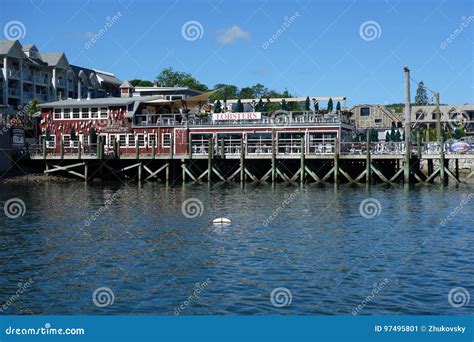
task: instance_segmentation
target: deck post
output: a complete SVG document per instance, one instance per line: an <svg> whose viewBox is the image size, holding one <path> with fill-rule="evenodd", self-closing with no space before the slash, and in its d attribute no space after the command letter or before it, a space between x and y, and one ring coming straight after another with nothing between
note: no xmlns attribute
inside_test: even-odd
<svg viewBox="0 0 474 342"><path fill-rule="evenodd" d="M404 182L408 184L410 181L410 157L411 153L410 149L411 137L411 113L410 90L410 69L406 66L404 67L405 89L405 105L404 116L405 116L404 120L405 150L406 148L404 159Z"/></svg>
<svg viewBox="0 0 474 342"><path fill-rule="evenodd" d="M189 158L191 161L192 157L192 141L190 137L189 139L188 146Z"/></svg>
<svg viewBox="0 0 474 342"><path fill-rule="evenodd" d="M221 139L221 145L220 143L221 153L221 159L225 159L225 148L224 139Z"/></svg>
<svg viewBox="0 0 474 342"><path fill-rule="evenodd" d="M138 166L138 183L140 184L142 180L142 163L139 163Z"/></svg>
<svg viewBox="0 0 474 342"><path fill-rule="evenodd" d="M116 141L116 155L117 159L120 159L121 155L120 148L120 141Z"/></svg>
<svg viewBox="0 0 474 342"><path fill-rule="evenodd" d="M300 170L300 184L303 185L305 176L305 140L303 136L301 139L301 151Z"/></svg>
<svg viewBox="0 0 474 342"><path fill-rule="evenodd" d="M212 167L213 149L213 139L211 138L209 139L208 154L208 175L207 173L208 182L211 182L212 171Z"/></svg>
<svg viewBox="0 0 474 342"><path fill-rule="evenodd" d="M84 180L87 185L88 182L88 166L87 161L84 161Z"/></svg>
<svg viewBox="0 0 474 342"><path fill-rule="evenodd" d="M82 146L81 141L78 141L78 158L80 161L81 157L81 152L82 152L81 150Z"/></svg>
<svg viewBox="0 0 474 342"><path fill-rule="evenodd" d="M166 165L165 176L166 184L170 183L169 182L169 178L170 170L169 172L170 167L170 163L168 162Z"/></svg>
<svg viewBox="0 0 474 342"><path fill-rule="evenodd" d="M420 162L422 156L422 152L421 147L422 141L421 137L422 138L419 130L418 129L416 133L417 143L417 158Z"/></svg>
<svg viewBox="0 0 474 342"><path fill-rule="evenodd" d="M459 179L459 158L455 158L455 175L456 179L460 180Z"/></svg>
<svg viewBox="0 0 474 342"><path fill-rule="evenodd" d="M137 138L135 143L136 147L135 145L136 151L136 158L138 161L140 152L139 149L139 143Z"/></svg>
<svg viewBox="0 0 474 342"><path fill-rule="evenodd" d="M47 152L46 147L46 139L47 138L43 139L42 146L43 144L43 159L46 159Z"/></svg>
<svg viewBox="0 0 474 342"><path fill-rule="evenodd" d="M181 159L182 176L182 181L184 185L186 181L186 162L184 158Z"/></svg>
<svg viewBox="0 0 474 342"><path fill-rule="evenodd" d="M368 133L367 132L366 143L366 150L367 148L366 155L366 172L365 176L366 180L366 184L370 184L371 178L371 164L370 145L370 138Z"/></svg>
<svg viewBox="0 0 474 342"><path fill-rule="evenodd" d="M152 145L152 159L155 159L156 155L156 147L154 142Z"/></svg>
<svg viewBox="0 0 474 342"><path fill-rule="evenodd" d="M64 142L62 138L61 139L60 152L60 157L62 161L64 158Z"/></svg>
<svg viewBox="0 0 474 342"><path fill-rule="evenodd" d="M243 183L245 179L245 147L243 139L241 141L241 147L240 166L240 182Z"/></svg>
<svg viewBox="0 0 474 342"><path fill-rule="evenodd" d="M276 145L275 136L275 132L273 129L272 136L272 155L271 166L272 172L271 170L272 180L272 184L274 184L276 180Z"/></svg>
<svg viewBox="0 0 474 342"><path fill-rule="evenodd" d="M337 140L336 142L334 154L334 184L338 184L339 168L339 155L338 151Z"/></svg>
<svg viewBox="0 0 474 342"><path fill-rule="evenodd" d="M436 107L436 122L437 136L438 144L440 148L440 161L439 165L440 171L440 177L442 185L444 185L446 181L445 170L445 163L444 144L441 127L441 117L439 93L435 91L434 95Z"/></svg>
<svg viewBox="0 0 474 342"><path fill-rule="evenodd" d="M101 142L100 147L100 159L104 159L105 142L105 136L101 136L100 138Z"/></svg>

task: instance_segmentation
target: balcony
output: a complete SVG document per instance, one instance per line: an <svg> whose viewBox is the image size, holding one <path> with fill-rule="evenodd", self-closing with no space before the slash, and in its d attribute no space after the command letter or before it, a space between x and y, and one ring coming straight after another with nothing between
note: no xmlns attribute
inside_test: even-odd
<svg viewBox="0 0 474 342"><path fill-rule="evenodd" d="M40 75L35 75L34 78L35 83L38 84L47 85L48 83L48 78L46 76Z"/></svg>
<svg viewBox="0 0 474 342"><path fill-rule="evenodd" d="M33 75L27 72L28 71L23 71L22 79L25 81L32 82L33 82Z"/></svg>
<svg viewBox="0 0 474 342"><path fill-rule="evenodd" d="M20 89L13 88L9 88L8 91L8 95L11 96L20 97Z"/></svg>
<svg viewBox="0 0 474 342"><path fill-rule="evenodd" d="M11 68L7 70L7 77L9 78L20 79L20 71L19 69Z"/></svg>
<svg viewBox="0 0 474 342"><path fill-rule="evenodd" d="M64 87L65 89L66 85L66 81L63 79L58 79L57 82L57 86L62 87Z"/></svg>

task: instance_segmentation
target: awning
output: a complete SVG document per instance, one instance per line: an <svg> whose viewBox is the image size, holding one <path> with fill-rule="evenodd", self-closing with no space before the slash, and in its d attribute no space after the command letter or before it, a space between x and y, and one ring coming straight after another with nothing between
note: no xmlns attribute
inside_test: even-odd
<svg viewBox="0 0 474 342"><path fill-rule="evenodd" d="M184 99L174 100L175 108L182 109L191 109L195 107L210 108L213 106L209 104L208 103L209 97L220 89L216 89L209 92L204 93L191 97Z"/></svg>

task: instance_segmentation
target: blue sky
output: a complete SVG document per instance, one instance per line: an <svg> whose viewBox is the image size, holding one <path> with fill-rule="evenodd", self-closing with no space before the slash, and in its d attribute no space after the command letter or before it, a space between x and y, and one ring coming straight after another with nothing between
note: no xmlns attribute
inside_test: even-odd
<svg viewBox="0 0 474 342"><path fill-rule="evenodd" d="M2 0L0 4L0 23L4 40L8 23L18 21L24 25L21 43L34 43L42 51L64 51L72 64L114 72L121 79L154 79L161 69L170 66L177 70L189 72L202 82L212 87L215 83L232 83L240 87L262 83L269 88L280 90L286 88L295 96L347 96L349 105L361 103L384 103L403 102L403 65L409 65L414 80L423 80L429 88L441 92L441 102L454 104L474 103L474 1L463 0L443 1L413 0L253 1L169 1L133 0L108 1ZM100 37L86 49L86 44L96 35ZM105 34L98 33L112 21ZM189 31L183 30L187 23Z"/></svg>

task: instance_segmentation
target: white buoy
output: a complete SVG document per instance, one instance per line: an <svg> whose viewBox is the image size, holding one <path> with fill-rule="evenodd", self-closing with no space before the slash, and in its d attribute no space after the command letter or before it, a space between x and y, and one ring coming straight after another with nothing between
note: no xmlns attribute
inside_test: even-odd
<svg viewBox="0 0 474 342"><path fill-rule="evenodd" d="M227 218L221 217L223 218L217 218L213 220L213 224L230 224L231 222L231 220Z"/></svg>

